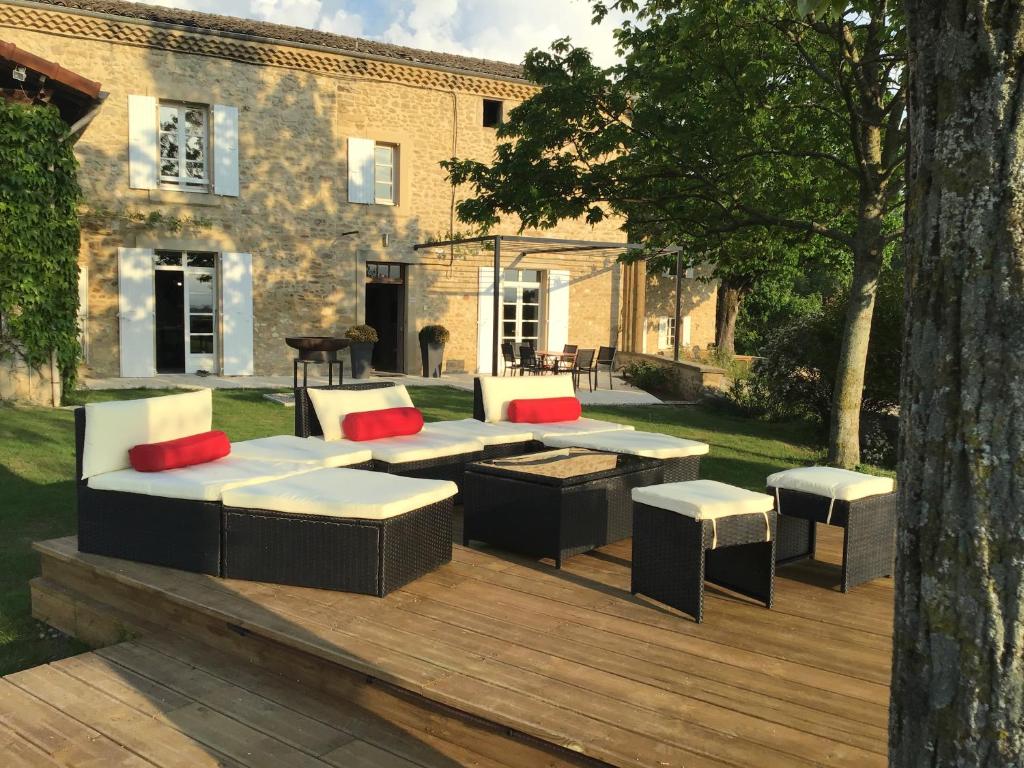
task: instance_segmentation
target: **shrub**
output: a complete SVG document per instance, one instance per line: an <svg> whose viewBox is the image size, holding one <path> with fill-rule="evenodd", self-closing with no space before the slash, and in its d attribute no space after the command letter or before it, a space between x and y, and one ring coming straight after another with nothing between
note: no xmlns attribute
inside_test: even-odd
<svg viewBox="0 0 1024 768"><path fill-rule="evenodd" d="M829 420L846 307L841 300L825 302L821 309L794 320L766 336L760 359L754 366L748 378L734 381L728 396L733 404L746 412L774 419L798 417L809 418L825 425ZM865 449L865 459L890 464L894 451L891 430L880 427L886 414L891 414L899 400L899 389L903 312L902 274L898 270L886 269L879 284L871 333L864 388L862 441Z"/></svg>
<svg viewBox="0 0 1024 768"><path fill-rule="evenodd" d="M624 378L635 387L648 391L656 391L665 387L669 380L669 373L666 369L646 361L637 361L626 365L623 371Z"/></svg>
<svg viewBox="0 0 1024 768"><path fill-rule="evenodd" d="M374 328L368 325L357 325L349 327L345 332L345 336L353 342L358 343L376 343L379 339L377 332Z"/></svg>
<svg viewBox="0 0 1024 768"><path fill-rule="evenodd" d="M425 325L419 332L419 337L420 341L430 344L445 344L449 341L450 333L447 328L441 325Z"/></svg>
<svg viewBox="0 0 1024 768"><path fill-rule="evenodd" d="M73 390L80 353L77 322L79 238L77 164L70 141L66 141L67 128L56 108L10 103L0 100L0 231L0 355L18 351L32 367L48 364L51 353L55 353L65 391Z"/></svg>

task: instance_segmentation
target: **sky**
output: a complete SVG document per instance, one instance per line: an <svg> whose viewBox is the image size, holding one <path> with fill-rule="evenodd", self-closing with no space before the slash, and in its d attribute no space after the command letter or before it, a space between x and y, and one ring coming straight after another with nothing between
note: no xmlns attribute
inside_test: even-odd
<svg viewBox="0 0 1024 768"><path fill-rule="evenodd" d="M611 14L599 27L591 24L591 6L589 0L141 0L151 4L251 18L367 38L424 49L519 63L530 48L547 48L554 39L569 36L577 46L589 47L597 64L608 65L615 61L612 32L622 15Z"/></svg>

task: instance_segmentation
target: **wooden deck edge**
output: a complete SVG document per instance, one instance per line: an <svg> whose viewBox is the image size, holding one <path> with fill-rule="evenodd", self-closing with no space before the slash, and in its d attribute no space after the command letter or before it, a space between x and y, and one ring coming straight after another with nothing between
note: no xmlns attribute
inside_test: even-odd
<svg viewBox="0 0 1024 768"><path fill-rule="evenodd" d="M39 541L32 545L41 557L42 575L31 581L32 616L96 648L155 632L178 634L228 653L285 678L351 702L413 734L426 733L480 752L482 744L494 754L480 753L506 764L552 768L595 767L611 765L499 722L484 719L375 675L364 666L356 669L283 642L210 613L183 606L164 593L133 583L131 579L104 573ZM500 749L491 746L499 740Z"/></svg>

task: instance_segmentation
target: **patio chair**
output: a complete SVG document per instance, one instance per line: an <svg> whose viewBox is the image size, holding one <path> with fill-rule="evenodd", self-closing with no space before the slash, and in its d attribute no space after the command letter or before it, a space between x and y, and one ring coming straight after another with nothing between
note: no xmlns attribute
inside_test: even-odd
<svg viewBox="0 0 1024 768"><path fill-rule="evenodd" d="M527 373L534 375L539 375L543 373L544 369L533 347L528 345L524 345L520 347L520 374Z"/></svg>
<svg viewBox="0 0 1024 768"><path fill-rule="evenodd" d="M501 350L504 363L503 376L511 371L511 375L516 375L516 372L520 370L521 366L520 362L516 359L513 344L508 342L501 343Z"/></svg>
<svg viewBox="0 0 1024 768"><path fill-rule="evenodd" d="M601 365L607 366L609 377L609 389L613 389L612 375L614 358L616 353L616 347L601 346L598 351L597 357L595 365L594 376L595 387L597 386L598 380L598 372Z"/></svg>
<svg viewBox="0 0 1024 768"><path fill-rule="evenodd" d="M591 349L584 349L577 352L572 372L574 383L574 388L579 389L581 376L585 374L587 378L590 392L594 392L594 378L598 369L594 363L595 355L595 350Z"/></svg>
<svg viewBox="0 0 1024 768"><path fill-rule="evenodd" d="M565 344L563 348L562 356L554 361L552 367L552 371L557 374L560 373L570 373L574 370L578 349L577 345Z"/></svg>

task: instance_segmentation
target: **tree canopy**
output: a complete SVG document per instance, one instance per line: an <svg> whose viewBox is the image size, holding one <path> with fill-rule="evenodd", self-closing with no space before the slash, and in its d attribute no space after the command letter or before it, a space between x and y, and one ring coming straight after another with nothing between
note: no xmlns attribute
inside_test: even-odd
<svg viewBox="0 0 1024 768"><path fill-rule="evenodd" d="M854 276L837 392L840 432L833 458L840 464L856 463L858 415L874 292L886 245L899 239L904 142L903 26L899 11L885 0L848 4L822 18L813 13L820 5L771 0L620 0L609 5L634 15L617 33L622 63L606 69L595 66L587 51L560 39L547 51L532 50L525 59L526 72L543 90L510 112L492 163L453 159L444 164L453 183L470 185L472 195L457 206L461 220L493 226L507 213L517 216L524 227L547 228L574 217L597 223L610 215L623 216L632 240L685 246L691 262L714 258L725 282L794 269L782 244L794 237L823 239L852 253ZM600 19L610 6L597 1L594 14Z"/></svg>

